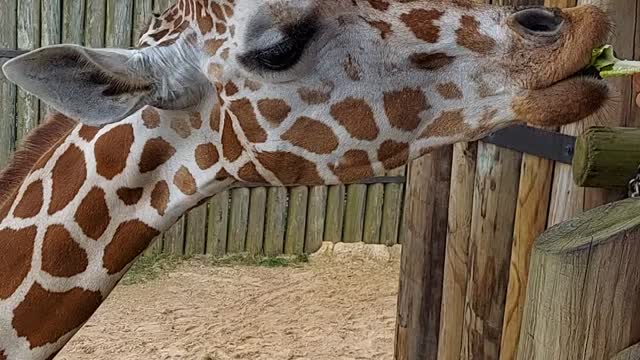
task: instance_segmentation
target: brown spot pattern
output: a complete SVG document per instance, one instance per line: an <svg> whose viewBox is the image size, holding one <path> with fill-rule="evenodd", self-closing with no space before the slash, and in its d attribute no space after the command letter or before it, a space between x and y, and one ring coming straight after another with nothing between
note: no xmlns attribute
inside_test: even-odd
<svg viewBox="0 0 640 360"><path fill-rule="evenodd" d="M463 97L462 92L456 84L452 82L448 82L446 83L438 84L436 87L437 92L444 98L449 100L456 99L462 99Z"/></svg>
<svg viewBox="0 0 640 360"><path fill-rule="evenodd" d="M193 127L195 129L200 129L202 125L202 119L201 114L196 112L197 113L191 113L189 117L189 120L192 128Z"/></svg>
<svg viewBox="0 0 640 360"><path fill-rule="evenodd" d="M416 53L411 55L409 59L411 63L420 69L432 71L437 70L449 65L453 62L454 58L443 53Z"/></svg>
<svg viewBox="0 0 640 360"><path fill-rule="evenodd" d="M223 132L222 137L223 154L225 158L231 161L235 161L241 156L242 152L242 146L233 128L231 118L228 111L225 116Z"/></svg>
<svg viewBox="0 0 640 360"><path fill-rule="evenodd" d="M298 93L301 99L306 103L310 105L316 105L325 103L329 101L331 97L331 90L329 91L320 90L305 88L298 89Z"/></svg>
<svg viewBox="0 0 640 360"><path fill-rule="evenodd" d="M384 169L391 170L397 168L407 163L408 159L409 151L409 145L406 143L401 143L390 140L383 143L378 151L378 160L383 163Z"/></svg>
<svg viewBox="0 0 640 360"><path fill-rule="evenodd" d="M443 16L444 12L433 9L413 9L410 13L401 15L401 19L410 30L414 33L417 38L429 43L435 43L438 41L440 34L440 27L433 23Z"/></svg>
<svg viewBox="0 0 640 360"><path fill-rule="evenodd" d="M163 139L159 137L148 140L145 144L139 164L140 172L145 173L152 171L168 161L176 152L175 148Z"/></svg>
<svg viewBox="0 0 640 360"><path fill-rule="evenodd" d="M31 261L34 248L34 243L37 232L37 226L32 226L19 230L5 229L0 231L0 262L0 274L2 274L2 281L0 281L0 299L8 299L20 285L31 269Z"/></svg>
<svg viewBox="0 0 640 360"><path fill-rule="evenodd" d="M88 142L92 141L93 139L97 134L100 130L100 128L86 125L82 125L78 133L79 136L84 140Z"/></svg>
<svg viewBox="0 0 640 360"><path fill-rule="evenodd" d="M133 127L129 124L126 124L115 127L105 134L98 138L94 150L96 162L96 167L98 174L110 180L121 173L125 169L126 165L134 139Z"/></svg>
<svg viewBox="0 0 640 360"><path fill-rule="evenodd" d="M291 107L283 100L279 99L264 99L257 101L258 109L261 115L268 121L272 124L277 125L281 124L287 117L291 111Z"/></svg>
<svg viewBox="0 0 640 360"><path fill-rule="evenodd" d="M138 203L142 197L144 190L143 188L126 188L124 187L117 190L117 194L119 198L125 205L129 206L134 205Z"/></svg>
<svg viewBox="0 0 640 360"><path fill-rule="evenodd" d="M239 90L237 86L231 81L229 81L225 86L225 94L228 96L232 96L238 93Z"/></svg>
<svg viewBox="0 0 640 360"><path fill-rule="evenodd" d="M225 42L227 40L223 39L213 39L205 41L204 47L206 52L210 55L215 55L220 48Z"/></svg>
<svg viewBox="0 0 640 360"><path fill-rule="evenodd" d="M496 44L494 39L480 32L480 24L473 16L463 15L460 22L461 22L460 28L456 30L457 42L459 45L473 51L484 55L489 53L495 48Z"/></svg>
<svg viewBox="0 0 640 360"><path fill-rule="evenodd" d="M368 0L369 4L375 9L380 11L384 11L388 10L390 4L387 1L383 0Z"/></svg>
<svg viewBox="0 0 640 360"><path fill-rule="evenodd" d="M257 158L264 168L272 172L280 181L283 185L296 185L300 184L311 185L323 185L323 180L319 175L315 164L312 162L298 155L287 152L262 152L257 154Z"/></svg>
<svg viewBox="0 0 640 360"><path fill-rule="evenodd" d="M372 110L365 100L352 98L348 98L333 105L330 111L332 117L340 122L353 137L362 140L374 140L378 137L379 130L374 118L374 115Z"/></svg>
<svg viewBox="0 0 640 360"><path fill-rule="evenodd" d="M230 111L237 117L239 124L248 140L253 143L260 143L265 142L267 138L267 134L257 121L255 111L251 103L247 98L232 101L230 105Z"/></svg>
<svg viewBox="0 0 640 360"><path fill-rule="evenodd" d="M24 299L14 311L13 327L17 332L19 337L24 337L29 341L31 349L55 342L63 336L76 329L86 322L99 306L102 300L100 293L83 290L77 288L64 293L53 293L46 290L36 282L31 288Z"/></svg>
<svg viewBox="0 0 640 360"><path fill-rule="evenodd" d="M182 166L176 173L174 176L173 182L180 191L186 195L192 195L196 193L197 189L196 182L194 178L190 172L186 167Z"/></svg>
<svg viewBox="0 0 640 360"><path fill-rule="evenodd" d="M195 10L198 26L202 34L207 34L212 30L213 26L213 20L211 16L208 12L203 9L202 3L198 2Z"/></svg>
<svg viewBox="0 0 640 360"><path fill-rule="evenodd" d="M160 123L160 114L155 108L148 106L143 110L142 115L143 123L146 128L153 129L159 127Z"/></svg>
<svg viewBox="0 0 640 360"><path fill-rule="evenodd" d="M70 234L63 225L52 225L47 228L44 239L42 250L42 270L55 277L70 277L84 272L88 265L88 258L86 252L75 242Z"/></svg>
<svg viewBox="0 0 640 360"><path fill-rule="evenodd" d="M431 108L425 96L420 89L412 89L406 88L402 90L390 92L384 94L384 104L385 112L392 126L403 130L412 131L418 127L421 121L420 113Z"/></svg>
<svg viewBox="0 0 640 360"><path fill-rule="evenodd" d="M60 157L53 168L52 175L52 191L51 200L48 211L49 216L63 209L71 202L85 182L87 174L86 165L82 151L76 145L71 145Z"/></svg>
<svg viewBox="0 0 640 360"><path fill-rule="evenodd" d="M306 117L301 117L281 136L282 140L288 141L292 144L318 154L331 154L338 146L338 140L331 128L319 121Z"/></svg>
<svg viewBox="0 0 640 360"><path fill-rule="evenodd" d="M391 34L392 30L391 24L388 23L384 21L369 21L368 24L380 31L380 35L383 40L385 39Z"/></svg>
<svg viewBox="0 0 640 360"><path fill-rule="evenodd" d="M217 150L215 146L211 143L202 144L197 147L195 151L195 156L196 162L198 166L201 170L205 170L210 168L216 164L219 160L219 155Z"/></svg>
<svg viewBox="0 0 640 360"><path fill-rule="evenodd" d="M265 179L261 176L257 170L255 165L252 161L246 164L239 170L238 175L240 179L247 182L262 183L266 183Z"/></svg>
<svg viewBox="0 0 640 360"><path fill-rule="evenodd" d="M31 218L37 215L40 211L43 205L43 185L41 180L32 183L27 187L20 202L17 205L14 211L14 216L18 218Z"/></svg>
<svg viewBox="0 0 640 360"><path fill-rule="evenodd" d="M191 128L188 119L183 117L178 117L171 120L171 129L173 129L178 135L179 136L184 139L188 138L191 134Z"/></svg>
<svg viewBox="0 0 640 360"><path fill-rule="evenodd" d="M360 67L354 60L351 55L348 55L343 65L343 67L346 73L349 78L350 79L354 81L358 81L361 79L360 72L361 72Z"/></svg>
<svg viewBox="0 0 640 360"><path fill-rule="evenodd" d="M103 263L109 274L115 274L120 272L138 256L141 252L147 248L153 238L160 233L137 219L122 223L117 229L112 240L105 249L103 259Z"/></svg>
<svg viewBox="0 0 640 360"><path fill-rule="evenodd" d="M343 158L336 164L331 164L330 168L342 183L348 183L363 179L368 178L373 176L373 170L367 152L362 150L350 150L344 154Z"/></svg>
<svg viewBox="0 0 640 360"><path fill-rule="evenodd" d="M109 210L106 203L104 191L98 187L93 187L87 195L82 201L75 213L75 220L83 231L85 235L95 240L98 240L106 230L111 219L109 214Z"/></svg>
<svg viewBox="0 0 640 360"><path fill-rule="evenodd" d="M152 192L151 197L151 206L158 211L159 216L164 216L167 208L170 197L170 193L168 185L165 181L159 181L155 186Z"/></svg>
<svg viewBox="0 0 640 360"><path fill-rule="evenodd" d="M220 131L221 108L220 104L221 103L217 102L214 106L210 115L209 123L211 130L212 130L216 132Z"/></svg>
<svg viewBox="0 0 640 360"><path fill-rule="evenodd" d="M431 123L426 128L422 133L421 138L440 137L444 137L458 134L462 134L470 130L469 126L464 122L463 111L461 108L460 110L450 111L445 111Z"/></svg>

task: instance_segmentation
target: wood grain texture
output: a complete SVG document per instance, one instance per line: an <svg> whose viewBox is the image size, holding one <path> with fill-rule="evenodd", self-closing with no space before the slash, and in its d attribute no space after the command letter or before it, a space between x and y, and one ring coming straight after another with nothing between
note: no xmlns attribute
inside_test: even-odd
<svg viewBox="0 0 640 360"><path fill-rule="evenodd" d="M518 190L521 155L513 151L499 148L491 144L479 143L472 217L471 235L469 250L469 260L470 268L465 303L465 324L462 335L461 359L499 359L505 301L507 288L516 203Z"/></svg>
<svg viewBox="0 0 640 360"><path fill-rule="evenodd" d="M385 184L382 221L380 232L380 243L390 246L400 243L399 239L400 235L401 221L403 210L404 198L404 185L400 184ZM404 176L406 173L406 166L389 172L387 176Z"/></svg>
<svg viewBox="0 0 640 360"><path fill-rule="evenodd" d="M282 254L284 250L284 241L286 221L287 201L287 189L280 187L273 187L268 190L267 206L265 222L265 231L264 252L265 256L274 256Z"/></svg>
<svg viewBox="0 0 640 360"><path fill-rule="evenodd" d="M328 193L324 241L336 243L342 241L342 235L345 206L345 185L337 185L335 186L329 186Z"/></svg>
<svg viewBox="0 0 640 360"><path fill-rule="evenodd" d="M0 167L4 167L8 162L15 147L15 140L16 102L17 88L5 78L1 70L0 72ZM17 48L17 26L16 22L17 18L17 0L0 0L0 14L5 14L5 16L0 16L0 47L12 49ZM7 59L0 59L0 65L1 67Z"/></svg>
<svg viewBox="0 0 640 360"><path fill-rule="evenodd" d="M172 227L163 234L163 252L171 255L180 256L184 254L185 236L185 228L186 222L185 217L181 217Z"/></svg>
<svg viewBox="0 0 640 360"><path fill-rule="evenodd" d="M363 242L370 244L380 244L380 234L382 219L382 214L384 199L384 184L375 184L367 186L366 205L364 219Z"/></svg>
<svg viewBox="0 0 640 360"><path fill-rule="evenodd" d="M84 44L83 39L84 41L85 10L86 2L98 2L95 0L62 0L63 9L62 38L63 43ZM101 9L102 11L98 13L85 12L91 16L105 17L104 4ZM48 0L41 0L44 2L48 2ZM100 1L104 3L104 0Z"/></svg>
<svg viewBox="0 0 640 360"><path fill-rule="evenodd" d="M40 45L42 47L61 43L62 38L62 30L61 26L62 20L62 0L50 0L41 2L41 31ZM51 108L43 102L41 102L40 111L40 119L45 119L46 115L51 112Z"/></svg>
<svg viewBox="0 0 640 360"><path fill-rule="evenodd" d="M544 360L549 359L566 360L609 359L640 340L640 327L638 323L640 304L640 228L640 200L629 199L590 210L571 220L549 229L536 242L533 251L518 355L518 359Z"/></svg>
<svg viewBox="0 0 640 360"><path fill-rule="evenodd" d="M18 0L17 16L19 20L17 23L17 47L21 49L31 50L40 47L40 0ZM33 129L39 124L40 114L40 110L39 99L18 88L16 104L16 138L18 143Z"/></svg>
<svg viewBox="0 0 640 360"><path fill-rule="evenodd" d="M262 254L263 248L265 228L265 215L267 199L267 189L263 187L259 187L257 188L251 189L250 194L249 215L248 220L248 227L246 245L246 252L252 255L258 255Z"/></svg>
<svg viewBox="0 0 640 360"><path fill-rule="evenodd" d="M365 213L366 199L367 185L354 184L347 187L347 195L345 208L344 227L343 237L342 241L348 243L363 242L364 215Z"/></svg>
<svg viewBox="0 0 640 360"><path fill-rule="evenodd" d="M472 215L474 188L477 154L477 143L461 143L453 146L453 153L450 198L448 212L448 228L443 279L443 292L441 313L440 340L438 348L438 360L460 360L464 322L464 309L468 280L469 260L468 255L471 232Z"/></svg>
<svg viewBox="0 0 640 360"><path fill-rule="evenodd" d="M106 4L105 0L86 0L86 14L84 26L85 30L84 35L84 42L86 46L97 48L103 47L105 42L105 31L106 21L105 17L106 11Z"/></svg>
<svg viewBox="0 0 640 360"><path fill-rule="evenodd" d="M516 360L528 278L530 254L535 240L546 228L553 170L553 161L538 158L529 155L525 155L522 162L521 173L515 219L513 244L512 248L504 318L500 356L500 360Z"/></svg>
<svg viewBox="0 0 640 360"><path fill-rule="evenodd" d="M133 15L133 32L132 37L131 46L136 47L139 39L148 29L146 28L150 23L152 17L153 5L153 0L135 0L134 4Z"/></svg>
<svg viewBox="0 0 640 360"><path fill-rule="evenodd" d="M306 230L306 236L304 252L307 254L311 254L320 249L323 241L324 231L324 227L326 216L326 211L328 187L324 186L315 186L310 189L309 195Z"/></svg>
<svg viewBox="0 0 640 360"><path fill-rule="evenodd" d="M437 359L445 247L447 230L447 214L450 184L452 147L445 147L410 163L409 178L407 188L407 211L406 220L408 232L402 251L401 271L395 340L395 359L400 360L433 360Z"/></svg>
<svg viewBox="0 0 640 360"><path fill-rule="evenodd" d="M250 196L250 190L246 188L239 188L231 190L231 201L229 215L229 221L227 247L227 253L241 253L245 251L246 240L248 224L249 202Z"/></svg>
<svg viewBox="0 0 640 360"><path fill-rule="evenodd" d="M207 238L206 253L213 256L218 257L224 256L226 254L226 250L228 231L229 196L229 191L224 191L215 195L209 202L209 206L207 232Z"/></svg>
<svg viewBox="0 0 640 360"><path fill-rule="evenodd" d="M107 0L106 7L106 46L109 47L128 48L132 42L133 18L133 0Z"/></svg>
<svg viewBox="0 0 640 360"><path fill-rule="evenodd" d="M284 247L284 253L288 255L301 255L304 251L304 247L306 220L308 201L308 188L305 186L290 188L289 199L289 205L287 219L286 235Z"/></svg>
<svg viewBox="0 0 640 360"><path fill-rule="evenodd" d="M205 254L206 244L207 216L208 206L206 203L191 210L186 217L185 240L185 255L200 255Z"/></svg>

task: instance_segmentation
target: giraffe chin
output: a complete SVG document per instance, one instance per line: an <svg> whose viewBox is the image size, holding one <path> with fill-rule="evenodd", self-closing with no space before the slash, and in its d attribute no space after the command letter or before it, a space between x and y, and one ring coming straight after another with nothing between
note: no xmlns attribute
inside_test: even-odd
<svg viewBox="0 0 640 360"><path fill-rule="evenodd" d="M605 81L586 75L575 75L546 88L527 91L524 95L517 97L514 101L512 107L518 119L534 125L554 127L577 122L599 111L607 102L610 98L610 89Z"/></svg>

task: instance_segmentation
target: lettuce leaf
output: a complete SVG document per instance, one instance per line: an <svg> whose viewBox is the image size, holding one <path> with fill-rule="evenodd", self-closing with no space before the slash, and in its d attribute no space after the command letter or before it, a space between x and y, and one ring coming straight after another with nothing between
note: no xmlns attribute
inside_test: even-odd
<svg viewBox="0 0 640 360"><path fill-rule="evenodd" d="M598 70L602 78L606 78L620 76L628 76L640 73L640 61L620 60L615 57L613 47L610 45L605 45L592 51L592 57L590 65Z"/></svg>

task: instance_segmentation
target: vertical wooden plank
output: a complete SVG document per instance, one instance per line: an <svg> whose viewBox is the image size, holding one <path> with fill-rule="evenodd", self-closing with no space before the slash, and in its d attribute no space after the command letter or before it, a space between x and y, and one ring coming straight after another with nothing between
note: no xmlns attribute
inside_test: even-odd
<svg viewBox="0 0 640 360"><path fill-rule="evenodd" d="M284 250L284 239L286 222L287 204L287 189L282 187L272 187L268 189L268 193L265 226L265 231L264 252L265 256L274 256L281 255Z"/></svg>
<svg viewBox="0 0 640 360"><path fill-rule="evenodd" d="M445 263L443 279L443 291L441 315L440 340L437 359L442 360L460 360L464 322L464 309L468 280L469 261L468 256L471 231L473 201L477 154L477 143L460 143L453 146L453 155L450 197L448 215L448 232L445 255Z"/></svg>
<svg viewBox="0 0 640 360"><path fill-rule="evenodd" d="M153 7L153 11L158 14L160 14L170 7L173 3L175 1L171 0L153 0L154 2Z"/></svg>
<svg viewBox="0 0 640 360"><path fill-rule="evenodd" d="M368 186L367 191L366 205L364 219L363 242L370 244L376 244L380 243L380 234L382 218L382 211L384 199L384 184L373 184Z"/></svg>
<svg viewBox="0 0 640 360"><path fill-rule="evenodd" d="M107 15L106 22L106 36L105 43L107 47L128 48L131 43L133 18L133 0L107 0L106 11Z"/></svg>
<svg viewBox="0 0 640 360"><path fill-rule="evenodd" d="M380 233L380 243L390 246L397 244L399 239L399 231L401 223L401 218L403 203L403 190L404 186L401 184L385 184L383 210L382 221ZM404 176L407 168L403 167L389 172L388 176Z"/></svg>
<svg viewBox="0 0 640 360"><path fill-rule="evenodd" d="M478 158L472 216L472 222L469 252L470 269L465 302L465 325L463 329L461 359L495 359L499 358L511 249L521 161L521 154L489 144L480 143L478 147Z"/></svg>
<svg viewBox="0 0 640 360"><path fill-rule="evenodd" d="M227 253L235 254L244 252L247 232L250 190L246 188L239 188L231 190L231 202L229 216L229 223L227 249Z"/></svg>
<svg viewBox="0 0 640 360"><path fill-rule="evenodd" d="M251 189L248 225L248 230L246 244L246 250L250 255L262 255L265 229L265 216L267 197L267 189L263 187L260 187Z"/></svg>
<svg viewBox="0 0 640 360"><path fill-rule="evenodd" d="M152 240L152 241L148 248L144 251L144 256L155 256L162 253L163 251L163 242L162 235L160 235Z"/></svg>
<svg viewBox="0 0 640 360"><path fill-rule="evenodd" d="M447 229L447 213L450 184L452 147L443 147L411 163L407 188L407 214L406 218L408 233L402 250L401 273L398 301L396 331L395 354L397 360L437 360L445 245Z"/></svg>
<svg viewBox="0 0 640 360"><path fill-rule="evenodd" d="M47 46L61 43L62 31L61 25L62 21L62 0L49 0L41 2L41 33L40 46ZM45 119L46 115L51 111L51 108L43 102L41 102L40 111L40 117L41 121Z"/></svg>
<svg viewBox="0 0 640 360"><path fill-rule="evenodd" d="M328 190L325 231L324 237L324 241L332 242L336 243L342 241L342 236L344 215L345 199L344 200L345 192L345 185L336 185L334 186L330 186Z"/></svg>
<svg viewBox="0 0 640 360"><path fill-rule="evenodd" d="M230 191L223 191L212 198L209 203L208 227L207 234L207 240L206 253L218 257L224 256L226 253L226 245L228 233L229 192Z"/></svg>
<svg viewBox="0 0 640 360"><path fill-rule="evenodd" d="M163 234L163 252L169 254L173 255L180 256L184 254L185 235L185 217L181 217L172 227Z"/></svg>
<svg viewBox="0 0 640 360"><path fill-rule="evenodd" d="M284 253L290 255L299 255L303 253L304 249L305 231L308 200L308 188L305 186L299 186L290 189L289 200L289 209L287 219L286 237L285 238Z"/></svg>
<svg viewBox="0 0 640 360"><path fill-rule="evenodd" d="M104 47L106 21L106 0L86 0L86 14L84 28L85 26L84 39L85 46L97 48Z"/></svg>
<svg viewBox="0 0 640 360"><path fill-rule="evenodd" d="M62 42L64 43L83 44L84 37L85 11L85 0L62 0L63 10L62 37ZM92 13L86 12L91 16L105 17L105 12L103 11L99 13ZM48 0L43 0L43 2L48 2Z"/></svg>
<svg viewBox="0 0 640 360"><path fill-rule="evenodd" d="M347 197L345 211L343 241L348 243L361 242L363 241L363 237L364 219L367 190L367 186L360 184L355 184L347 186Z"/></svg>
<svg viewBox="0 0 640 360"><path fill-rule="evenodd" d="M522 164L521 175L516 212L510 270L508 283L500 358L502 360L516 360L526 294L526 289L528 278L530 256L535 239L545 231L548 214L548 210L553 172L553 161L537 158L529 155L525 155Z"/></svg>
<svg viewBox="0 0 640 360"><path fill-rule="evenodd" d="M17 43L18 48L28 50L40 47L40 0L20 0L18 2ZM39 122L39 100L33 96L18 88L17 97L17 104L16 133L17 141L20 142Z"/></svg>
<svg viewBox="0 0 640 360"><path fill-rule="evenodd" d="M309 203L307 215L306 236L304 251L307 255L313 253L320 249L323 241L327 200L328 187L324 186L315 186L311 188L309 195Z"/></svg>
<svg viewBox="0 0 640 360"><path fill-rule="evenodd" d="M206 242L207 216L208 205L206 203L196 208L192 209L186 216L185 243L185 255L200 255L205 254Z"/></svg>
<svg viewBox="0 0 640 360"><path fill-rule="evenodd" d="M6 79L0 70L0 167L4 167L8 162L15 147L16 105L17 88ZM0 47L15 49L17 46L17 0L0 0L0 17ZM4 60L0 58L0 66L4 65Z"/></svg>
<svg viewBox="0 0 640 360"><path fill-rule="evenodd" d="M139 39L143 33L148 29L143 27L148 25L150 20L152 16L153 4L153 0L135 0L134 4L133 17L133 34L132 39L131 46L136 47Z"/></svg>

